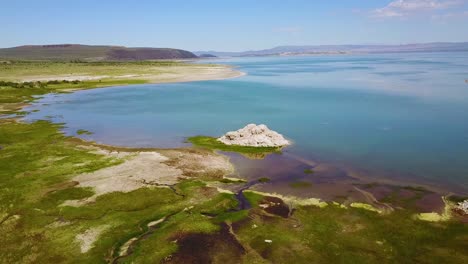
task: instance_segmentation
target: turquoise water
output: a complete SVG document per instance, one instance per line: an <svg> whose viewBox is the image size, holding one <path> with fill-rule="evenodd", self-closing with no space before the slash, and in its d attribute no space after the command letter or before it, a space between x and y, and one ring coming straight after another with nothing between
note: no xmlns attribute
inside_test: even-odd
<svg viewBox="0 0 468 264"><path fill-rule="evenodd" d="M249 123L263 123L296 142L285 151L305 158L345 164L390 177L408 178L437 183L451 184L464 187L468 187L468 82L468 53L442 53L426 54L411 54L360 55L338 56L240 58L215 61L236 66L249 75L235 79L173 84L157 84L120 87L81 91L70 94L48 95L31 108L41 110L27 116L28 120L48 118L58 122L66 122L66 133L73 134L79 129L91 130L94 135L82 137L103 143L130 146L172 147L183 146L185 137L196 135L218 136L228 131L237 129Z"/></svg>

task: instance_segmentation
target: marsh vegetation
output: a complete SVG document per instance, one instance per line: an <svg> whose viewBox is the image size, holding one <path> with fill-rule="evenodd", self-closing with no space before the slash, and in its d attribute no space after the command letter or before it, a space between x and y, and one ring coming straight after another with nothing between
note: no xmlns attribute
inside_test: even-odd
<svg viewBox="0 0 468 264"><path fill-rule="evenodd" d="M330 203L326 206L303 205L299 202L287 201L252 192L244 192L252 207L245 210L237 210L238 202L233 194L222 193L206 184L214 180L218 181L218 177L182 180L171 188L159 187L145 187L129 192L113 192L98 196L94 202L78 206L68 206L63 204L66 200L84 199L94 195L94 189L78 187L73 180L74 175L93 172L103 168L120 164L124 160L98 153L84 143L62 135L59 130L60 126L44 121L27 124L2 119L0 126L0 176L2 180L0 196L1 202L1 241L0 257L3 262L14 263L61 262L100 263L110 262L141 263L153 262L180 263L204 260L215 263L268 263L283 263L293 261L297 263L309 263L311 259L322 263L337 262L384 263L407 262L442 263L464 263L468 257L465 251L467 239L468 226L454 219L446 222L425 222L415 218L413 209L400 209L389 214L381 214L365 208L341 206Z"/></svg>
<svg viewBox="0 0 468 264"><path fill-rule="evenodd" d="M227 178L230 170L220 170L206 160L215 160L218 165L227 161L212 150L231 152L258 157L280 152L280 148L267 148L227 146L210 137L192 137L187 140L197 147L178 150L133 149L101 145L66 136L60 131L65 124L55 124L48 121L22 122L13 117L0 119L0 233L0 263L11 263L311 263L463 263L468 262L466 251L468 228L463 217L455 215L438 222L424 221L415 216L422 212L417 205L431 192L422 188L406 187L392 188L373 205L349 201L344 197L341 203L316 199L305 199L248 191L242 192L250 207L244 209L235 193L228 191L229 187L241 188L248 183L240 179ZM122 177L141 172L136 168L123 167L144 152L157 152L167 157L160 165L170 167L181 173L169 183L145 179L138 188L99 193L96 186L84 186L83 181L91 177L99 183L104 183L95 177L113 168L118 177ZM22 105L46 93L111 85L117 82L124 84L145 82L131 79L123 80L100 80L60 81L43 81L17 85L7 80L0 85L0 104L2 113L17 114ZM45 63L43 69L36 63L16 65L9 64L11 76L30 76L31 72L44 73L55 67L71 70L75 63ZM93 73L103 74L107 66L114 73L113 65L96 63ZM307 189L312 185L304 181L295 181L289 187ZM266 175L255 182L260 185L273 184ZM390 203L394 209L386 211L374 206ZM367 191L381 186L375 184L359 187ZM446 202L458 201L463 198L454 196ZM87 130L78 130L76 134L89 134ZM85 201L74 205L68 201ZM313 173L306 168L305 174Z"/></svg>

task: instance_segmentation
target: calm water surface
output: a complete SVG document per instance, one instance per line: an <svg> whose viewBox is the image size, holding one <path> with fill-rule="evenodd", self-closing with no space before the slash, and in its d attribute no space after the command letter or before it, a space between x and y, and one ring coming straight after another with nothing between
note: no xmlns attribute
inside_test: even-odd
<svg viewBox="0 0 468 264"><path fill-rule="evenodd" d="M171 147L184 146L184 138L195 135L218 136L228 131L237 129L249 123L263 123L294 141L294 146L287 148L287 152L304 158L344 164L390 177L415 179L423 181L455 185L467 189L468 185L468 82L468 53L463 53L359 55L339 56L243 58L216 61L237 66L249 75L236 79L173 84L157 84L107 88L76 92L71 94L48 95L30 108L41 110L26 117L30 120L49 118L54 121L66 123L66 132L74 135L79 128L93 131L93 135L84 137L98 142L126 146L151 147Z"/></svg>

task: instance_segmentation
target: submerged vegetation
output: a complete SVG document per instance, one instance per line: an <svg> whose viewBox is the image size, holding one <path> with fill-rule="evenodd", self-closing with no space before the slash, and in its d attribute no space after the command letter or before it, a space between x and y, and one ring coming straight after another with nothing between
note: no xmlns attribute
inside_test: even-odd
<svg viewBox="0 0 468 264"><path fill-rule="evenodd" d="M266 183L270 182L270 179L266 177L261 177L263 178L259 178L258 181L258 182L262 183Z"/></svg>
<svg viewBox="0 0 468 264"><path fill-rule="evenodd" d="M93 133L89 131L82 129L80 129L76 131L76 134L79 135L92 135Z"/></svg>
<svg viewBox="0 0 468 264"><path fill-rule="evenodd" d="M297 182L293 182L289 184L290 187L295 188L307 188L313 185L311 184L313 183L302 181L295 181Z"/></svg>

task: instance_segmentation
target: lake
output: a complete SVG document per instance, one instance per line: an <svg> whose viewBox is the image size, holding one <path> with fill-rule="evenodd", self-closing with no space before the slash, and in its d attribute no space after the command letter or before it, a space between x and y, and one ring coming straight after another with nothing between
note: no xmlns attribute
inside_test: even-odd
<svg viewBox="0 0 468 264"><path fill-rule="evenodd" d="M287 154L305 159L349 166L379 177L414 180L439 185L453 186L468 193L468 82L468 53L410 53L406 54L382 54L326 56L237 58L215 60L210 62L234 65L248 74L237 79L169 84L154 84L86 90L67 94L54 94L46 96L28 108L41 110L27 115L26 120L45 119L66 123L65 133L75 135L78 129L90 130L93 134L79 137L107 144L137 147L171 147L188 146L184 142L186 137L197 135L219 136L228 131L238 129L249 123L262 123L292 140L294 145L285 149Z"/></svg>

